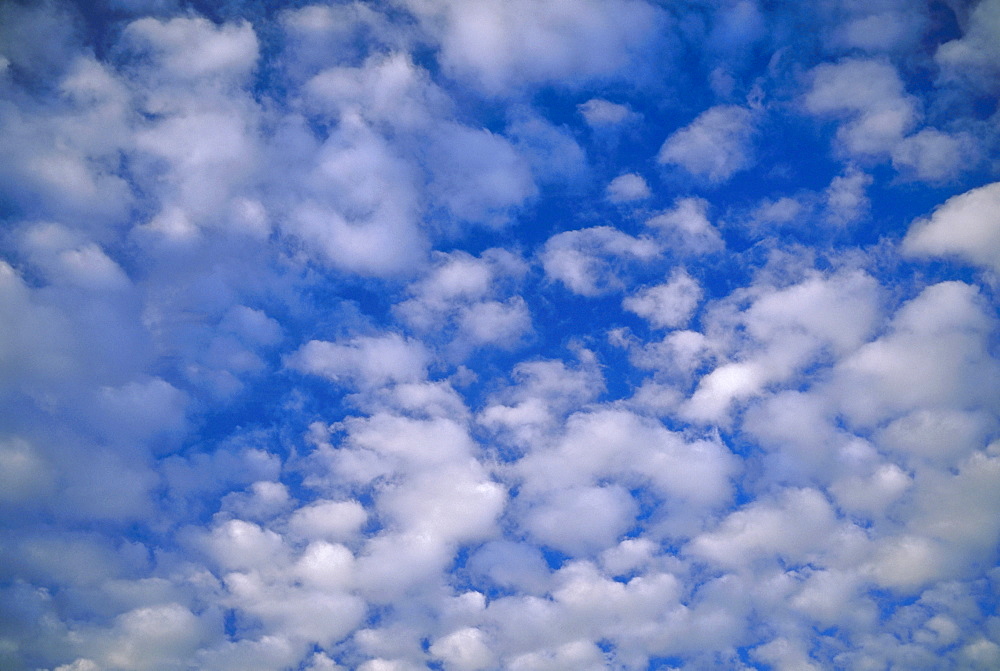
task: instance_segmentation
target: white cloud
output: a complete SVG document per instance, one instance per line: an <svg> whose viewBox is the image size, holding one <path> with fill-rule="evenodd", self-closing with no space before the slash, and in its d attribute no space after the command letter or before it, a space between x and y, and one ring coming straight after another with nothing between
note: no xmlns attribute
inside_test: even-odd
<svg viewBox="0 0 1000 671"><path fill-rule="evenodd" d="M118 169L119 153L128 149L134 121L131 109L132 97L123 78L111 68L90 57L68 53L58 56L61 68L68 68L62 78L54 82L60 94L53 102L24 102L19 105L9 105L0 110L0 120L7 139L0 151L1 193L24 210L29 217L67 217L92 226L108 219L119 219L126 214L133 201L133 191ZM45 5L37 5L41 21L59 20L61 12ZM41 25L26 31L41 30L53 39L47 45L58 44L60 27ZM13 50L18 39L3 40Z"/></svg>
<svg viewBox="0 0 1000 671"><path fill-rule="evenodd" d="M590 641L580 640L564 644L555 649L538 652L532 652L517 656L511 660L509 668L513 671L596 671L605 668L605 658L599 647Z"/></svg>
<svg viewBox="0 0 1000 671"><path fill-rule="evenodd" d="M835 384L840 406L848 419L860 425L871 425L920 408L941 406L972 410L981 407L991 407L996 392L997 363L987 352L985 338L990 329L990 319L984 314L978 289L962 282L952 281L930 286L900 309L893 318L890 331L880 338L861 347L838 365Z"/></svg>
<svg viewBox="0 0 1000 671"><path fill-rule="evenodd" d="M968 175L990 152L982 94L991 90L991 1L952 8L963 36L942 45L926 10L897 0L830 2L792 13L751 0L667 11L638 0L487 3L433 0L305 6L252 16L234 3L212 21L167 0L111 1L121 24L53 2L0 5L0 213L6 233L0 237L0 667L57 669L380 670L727 668L758 664L782 668L994 668L1000 654L990 592L1000 531L1000 464L995 301L997 189ZM634 156L693 100L712 107L665 142L661 157L712 193L678 192L665 212L610 206L652 197ZM795 108L839 124L835 167ZM775 35L791 36L766 64L751 57ZM904 81L936 62L941 76L907 90ZM929 197L944 204L900 233ZM766 160L755 174L723 186L737 171ZM870 230L854 226L869 210L880 215ZM854 56L817 67L816 53ZM900 257L944 257L941 263L900 263Z"/></svg>
<svg viewBox="0 0 1000 671"><path fill-rule="evenodd" d="M249 491L241 492L232 492L224 497L221 504L222 510L241 519L256 521L264 521L272 519L281 513L285 512L293 506L294 502L289 493L288 489L283 483L271 481L257 481L250 486Z"/></svg>
<svg viewBox="0 0 1000 671"><path fill-rule="evenodd" d="M966 412L954 409L929 407L917 410L891 422L877 433L878 442L883 448L891 450L913 464L923 460L950 466L986 444L988 435L994 430L998 419L983 411Z"/></svg>
<svg viewBox="0 0 1000 671"><path fill-rule="evenodd" d="M359 336L342 343L313 340L305 344L287 359L287 366L302 372L322 376L339 383L348 383L365 389L393 383L421 381L426 377L428 355L425 349L419 342L392 333L381 336Z"/></svg>
<svg viewBox="0 0 1000 671"><path fill-rule="evenodd" d="M184 664L186 659L196 650L205 637L204 627L190 610L176 603L139 608L120 615L115 622L108 645L101 656L104 664L111 668L133 668L139 671L150 671Z"/></svg>
<svg viewBox="0 0 1000 671"><path fill-rule="evenodd" d="M423 130L434 125L434 117L446 117L451 112L448 97L431 79L429 73L417 66L407 54L396 53L388 55L374 55L357 67L328 67L304 84L305 101L311 108L338 119L356 115L377 126L388 126L400 131Z"/></svg>
<svg viewBox="0 0 1000 671"><path fill-rule="evenodd" d="M559 281L576 294L591 296L618 290L624 286L620 274L628 262L649 260L658 255L659 245L647 237L634 237L612 227L603 226L560 233L553 236L546 242L542 255L542 263L546 274L550 279Z"/></svg>
<svg viewBox="0 0 1000 671"><path fill-rule="evenodd" d="M1000 58L1000 49L997 45L1000 37L1000 3L995 0L980 0L972 11L964 28L963 36L940 45L935 55L935 59L942 68L942 77L946 79L966 79L987 91L995 90L995 78Z"/></svg>
<svg viewBox="0 0 1000 671"><path fill-rule="evenodd" d="M70 63L78 47L70 8L50 1L31 5L5 5L0 12L0 42L4 45L3 54L7 62L36 76L51 76L58 73ZM37 40L32 37L41 34L49 35L49 39Z"/></svg>
<svg viewBox="0 0 1000 671"><path fill-rule="evenodd" d="M176 440L170 437L182 433L187 427L187 411L190 400L188 396L160 377L132 381L120 386L103 386L99 391L90 422L101 431L107 441L134 445L149 441L155 443L153 449L160 454L172 452L176 447Z"/></svg>
<svg viewBox="0 0 1000 671"><path fill-rule="evenodd" d="M635 173L627 173L614 178L608 185L606 189L608 199L614 202L625 202L645 199L650 196L650 190L648 185L643 177Z"/></svg>
<svg viewBox="0 0 1000 671"><path fill-rule="evenodd" d="M704 111L689 125L675 132L666 139L659 152L657 159L660 163L680 166L696 176L703 177L712 182L724 182L736 173L750 167L754 161L752 154L752 138L754 131L753 115L748 109L735 106L717 106Z"/></svg>
<svg viewBox="0 0 1000 671"><path fill-rule="evenodd" d="M933 128L925 128L903 140L892 150L892 161L897 170L910 170L917 179L933 182L939 182L954 178L976 158L975 143L969 135L945 133Z"/></svg>
<svg viewBox="0 0 1000 671"><path fill-rule="evenodd" d="M804 98L806 109L813 114L845 117L848 121L838 129L838 138L848 153L854 155L868 155L890 152L917 120L916 101L905 93L903 84L895 68L886 62L873 60L845 59L836 64L823 64L813 69L811 89Z"/></svg>
<svg viewBox="0 0 1000 671"><path fill-rule="evenodd" d="M746 567L756 561L764 559L774 561L779 557L791 563L807 563L817 561L824 552L829 538L835 533L837 523L834 511L823 495L812 489L791 489L782 493L781 498L775 501L758 501L729 515L716 530L697 536L686 548L686 552L726 568Z"/></svg>
<svg viewBox="0 0 1000 671"><path fill-rule="evenodd" d="M539 116L519 111L506 130L519 154L530 164L536 181L543 184L575 183L586 177L588 170L587 158L584 150L576 140L570 128L563 126L558 126Z"/></svg>
<svg viewBox="0 0 1000 671"><path fill-rule="evenodd" d="M674 272L667 283L648 288L623 300L623 308L648 320L655 328L675 328L685 326L701 299L702 291L698 283L683 270Z"/></svg>
<svg viewBox="0 0 1000 671"><path fill-rule="evenodd" d="M844 226L855 223L864 218L868 213L870 203L865 191L873 182L872 177L851 166L844 175L835 177L825 191L825 217L827 222L837 226Z"/></svg>
<svg viewBox="0 0 1000 671"><path fill-rule="evenodd" d="M316 500L309 504L296 509L289 519L289 530L298 537L317 540L342 541L352 538L366 521L368 516L363 506L356 501L340 501Z"/></svg>
<svg viewBox="0 0 1000 671"><path fill-rule="evenodd" d="M760 203L750 216L755 224L768 226L788 224L794 221L804 214L807 207L798 199L789 197L782 197L775 200L766 200Z"/></svg>
<svg viewBox="0 0 1000 671"><path fill-rule="evenodd" d="M506 137L485 129L467 126L454 120L454 104L425 69L418 67L407 54L370 56L360 67L328 67L305 84L307 106L321 116L338 122L344 140L357 149L349 154L328 139L320 172L313 181L313 196L326 200L335 195L334 207L348 226L334 228L326 247L337 254L336 263L358 269L360 257L367 257L370 264L381 263L386 268L373 268L375 275L393 270L375 249L399 249L397 257L410 252L421 235L420 215L427 209L447 215L442 228L453 230L467 221L496 227L508 223L510 211L537 193L531 166ZM366 222L373 244L367 253L353 245L339 253L344 236ZM326 179L332 175L339 183L339 193L331 194ZM358 170L371 171L367 180L356 179ZM313 238L321 233L316 224L307 226ZM568 142L566 161L572 161L572 139ZM545 142L553 144L552 132L550 128ZM399 257L400 268L408 265ZM521 135L529 133L521 124ZM547 129L535 129L535 136Z"/></svg>
<svg viewBox="0 0 1000 671"><path fill-rule="evenodd" d="M847 156L861 158L891 158L894 167L917 179L934 182L952 179L976 161L975 147L963 133L949 134L933 128L925 128L909 136L922 116L918 98L905 92L904 85L894 65L884 60L868 59L844 59L835 64L827 63L817 66L812 72L812 86L803 99L806 109L816 115L838 118L842 121L837 133L838 150Z"/></svg>
<svg viewBox="0 0 1000 671"><path fill-rule="evenodd" d="M995 448L977 451L959 464L956 473L935 470L917 473L914 505L908 512L907 526L912 533L926 539L935 546L935 555L940 564L935 567L933 563L922 570L931 572L929 578L952 579L970 576L980 562L990 561L1000 534L1000 524L993 513L999 504L1000 462ZM888 579L898 583L918 583L920 578L896 575ZM889 566L876 566L876 571L893 571Z"/></svg>
<svg viewBox="0 0 1000 671"><path fill-rule="evenodd" d="M432 655L444 660L445 668L460 671L477 671L488 668L492 665L494 658L484 640L486 638L480 630L473 628L463 628L440 638L432 644L429 650Z"/></svg>
<svg viewBox="0 0 1000 671"><path fill-rule="evenodd" d="M572 415L567 421L564 434L548 439L553 447L535 450L521 459L516 468L522 497L542 501L541 513L532 507L524 513L543 527L544 539L556 533L565 520L547 504L548 492L574 492L606 481L621 482L631 487L645 487L676 504L671 515L663 519L653 518L657 532L674 536L687 535L698 528L700 511L723 504L730 496L730 479L737 468L732 457L722 445L712 440L689 440L654 421L624 410L604 409ZM612 521L605 520L609 528L586 543L577 544L570 538L561 538L565 548L573 547L575 551L606 549L611 546ZM574 494L559 494L567 505L571 505ZM619 524L626 525L628 520L615 518ZM621 509L623 516L631 506Z"/></svg>
<svg viewBox="0 0 1000 671"><path fill-rule="evenodd" d="M578 350L580 361L575 367L567 366L565 362L558 360L525 361L517 364L512 373L513 383L490 400L479 416L480 422L487 427L502 433L505 438L522 447L528 447L547 436L567 414L595 399L605 388L604 380L593 354L586 350Z"/></svg>
<svg viewBox="0 0 1000 671"><path fill-rule="evenodd" d="M720 250L725 245L718 231L707 218L709 202L700 198L680 198L674 204L673 208L657 215L647 221L646 225L654 229L670 248L680 253L704 254Z"/></svg>
<svg viewBox="0 0 1000 671"><path fill-rule="evenodd" d="M502 225L508 223L507 210L522 203L537 192L528 163L518 154L507 140L484 129L473 129L457 125L440 127L427 153L434 166L428 192L445 206L451 214L462 220L478 221L491 225Z"/></svg>
<svg viewBox="0 0 1000 671"><path fill-rule="evenodd" d="M559 1L541 5L521 0L509 3L498 4L477 0L470 2L455 2L447 0L412 0L406 3L440 42L442 62L448 71L466 80L487 93L500 94L522 85L611 75L629 64L631 54L651 38L658 21L658 14L652 6L637 0L614 0L608 3Z"/></svg>
<svg viewBox="0 0 1000 671"><path fill-rule="evenodd" d="M878 287L872 277L862 272L850 271L826 277L815 274L789 287L763 289L750 306L734 318L751 338L746 349L701 378L693 395L684 404L683 411L693 419L720 422L729 414L733 404L757 395L770 385L780 384L791 379L805 366L831 351L842 356L848 354L864 342L873 329L879 316ZM709 334L713 327L709 322Z"/></svg>
<svg viewBox="0 0 1000 671"><path fill-rule="evenodd" d="M871 53L891 52L913 47L920 39L927 27L928 17L923 9L916 9L903 2L890 1L864 5L856 3L841 3L836 9L846 13L845 20L834 27L832 31L832 41L836 46L847 49L858 49Z"/></svg>
<svg viewBox="0 0 1000 671"><path fill-rule="evenodd" d="M603 99L595 98L578 105L578 110L584 117L587 124L593 128L617 125L635 118L638 116L626 105L611 102Z"/></svg>
<svg viewBox="0 0 1000 671"><path fill-rule="evenodd" d="M630 349L630 362L638 368L653 371L661 376L676 377L686 380L703 364L711 358L713 343L702 333L690 330L674 330L666 335L661 341L647 342L636 348L636 343L624 343Z"/></svg>
<svg viewBox="0 0 1000 671"><path fill-rule="evenodd" d="M263 311L243 305L236 305L226 312L219 324L220 329L232 333L245 342L263 345L274 345L282 339L282 330L280 324Z"/></svg>
<svg viewBox="0 0 1000 671"><path fill-rule="evenodd" d="M956 256L971 263L1000 272L1000 217L997 213L1000 206L1000 183L992 183L950 198L936 209L929 218L921 218L913 223L903 241L903 251L912 256L922 257L933 256Z"/></svg>
<svg viewBox="0 0 1000 671"><path fill-rule="evenodd" d="M235 24L226 24L218 28L210 21L201 17L176 18L165 21L151 18L143 18L129 24L124 33L124 39L142 53L159 61L168 76L188 78L216 77L224 79L236 79L245 77L255 65L258 57L258 41L250 23L246 21Z"/></svg>
<svg viewBox="0 0 1000 671"><path fill-rule="evenodd" d="M404 52L417 37L410 27L393 23L386 15L359 1L340 5L326 5L314 4L284 11L280 16L280 22L289 37L287 47L288 68L291 73L303 79L334 63L352 63L364 57L370 45L380 47L390 52Z"/></svg>
<svg viewBox="0 0 1000 671"><path fill-rule="evenodd" d="M51 469L44 459L30 443L17 437L3 439L0 443L0 499L6 503L11 504L46 495L51 492Z"/></svg>
<svg viewBox="0 0 1000 671"><path fill-rule="evenodd" d="M524 299L517 295L498 300L516 286L526 270L526 265L519 257L503 250L491 249L476 258L462 252L437 255L433 266L426 276L411 285L409 291L412 297L396 305L393 309L408 325L429 337L442 336L451 338L447 348L453 356L464 357L472 350L485 346L513 349L533 330L531 316Z"/></svg>
<svg viewBox="0 0 1000 671"><path fill-rule="evenodd" d="M616 544L619 538L629 529L638 510L636 504L627 491L619 486L581 487L555 491L534 504L525 514L525 526L534 538L543 544L572 555L587 555Z"/></svg>
<svg viewBox="0 0 1000 671"><path fill-rule="evenodd" d="M808 650L802 642L789 640L784 638L779 638L753 649L752 656L768 665L777 671L818 671L821 667L812 663Z"/></svg>
<svg viewBox="0 0 1000 671"><path fill-rule="evenodd" d="M527 334L531 331L531 317L526 304L522 298L516 297L503 302L495 301L487 301L475 303L463 309L458 318L458 328L463 340L474 345L493 344L501 347L512 348Z"/></svg>
<svg viewBox="0 0 1000 671"><path fill-rule="evenodd" d="M509 588L528 593L544 593L549 580L549 569L540 551L532 545L507 541L491 541L479 549L469 559L468 568L474 575L487 577L491 582L503 588Z"/></svg>
<svg viewBox="0 0 1000 671"><path fill-rule="evenodd" d="M738 0L721 6L717 9L713 19L714 24L708 38L710 48L727 54L738 53L764 36L766 30L764 20L757 3L752 0Z"/></svg>
<svg viewBox="0 0 1000 671"><path fill-rule="evenodd" d="M472 461L443 466L431 471L411 475L403 486L387 488L380 497L378 507L381 512L411 532L438 543L455 543L476 541L490 536L494 530L493 524L505 505L506 491L499 484L489 481L477 463Z"/></svg>
<svg viewBox="0 0 1000 671"><path fill-rule="evenodd" d="M112 294L126 291L131 288L131 282L122 268L98 245L79 233L59 224L46 222L32 225L21 232L21 248L50 283L71 286L101 294Z"/></svg>
<svg viewBox="0 0 1000 671"><path fill-rule="evenodd" d="M284 224L287 232L298 237L320 258L349 271L373 275L393 274L412 269L423 258L427 242L416 221L419 210L415 179L412 167L393 151L392 147L361 120L353 117L343 120L320 149L315 167L308 180L317 200L303 199Z"/></svg>

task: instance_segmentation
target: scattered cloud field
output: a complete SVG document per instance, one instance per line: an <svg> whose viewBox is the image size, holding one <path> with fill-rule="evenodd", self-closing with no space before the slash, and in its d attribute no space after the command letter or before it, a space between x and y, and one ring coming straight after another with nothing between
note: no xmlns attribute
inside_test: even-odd
<svg viewBox="0 0 1000 671"><path fill-rule="evenodd" d="M375 671L820 670L1000 669L1000 0L820 0L798 4L740 0L398 0L270 3L263 0L13 0L0 6L0 668L16 671Z"/></svg>

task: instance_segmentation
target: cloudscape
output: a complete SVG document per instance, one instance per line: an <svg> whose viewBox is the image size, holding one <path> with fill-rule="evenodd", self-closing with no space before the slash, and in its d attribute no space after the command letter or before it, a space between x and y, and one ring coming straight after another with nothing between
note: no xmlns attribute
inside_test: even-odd
<svg viewBox="0 0 1000 671"><path fill-rule="evenodd" d="M1000 669L1000 0L370 0L224 0L11 0L0 4L0 662L5 671L292 671L989 670Z"/></svg>

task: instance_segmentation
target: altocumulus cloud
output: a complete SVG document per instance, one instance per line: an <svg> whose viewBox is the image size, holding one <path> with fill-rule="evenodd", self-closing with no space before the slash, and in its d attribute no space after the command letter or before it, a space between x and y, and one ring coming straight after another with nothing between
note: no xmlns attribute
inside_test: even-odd
<svg viewBox="0 0 1000 671"><path fill-rule="evenodd" d="M664 3L641 0L262 2L14 0L0 5L0 668L16 671L345 670L1000 669L1000 299L1000 145L995 94L1000 62L1000 1L763 3L758 0Z"/></svg>

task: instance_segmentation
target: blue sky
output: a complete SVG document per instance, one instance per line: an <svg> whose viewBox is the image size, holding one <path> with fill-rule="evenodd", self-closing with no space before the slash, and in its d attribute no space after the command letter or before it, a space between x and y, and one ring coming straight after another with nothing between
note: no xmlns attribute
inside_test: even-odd
<svg viewBox="0 0 1000 671"><path fill-rule="evenodd" d="M0 667L15 670L565 671L667 669L1000 669L1000 343L997 312L1000 265L1000 1L828 0L784 4L744 0L406 0L317 3L38 0L0 4Z"/></svg>

